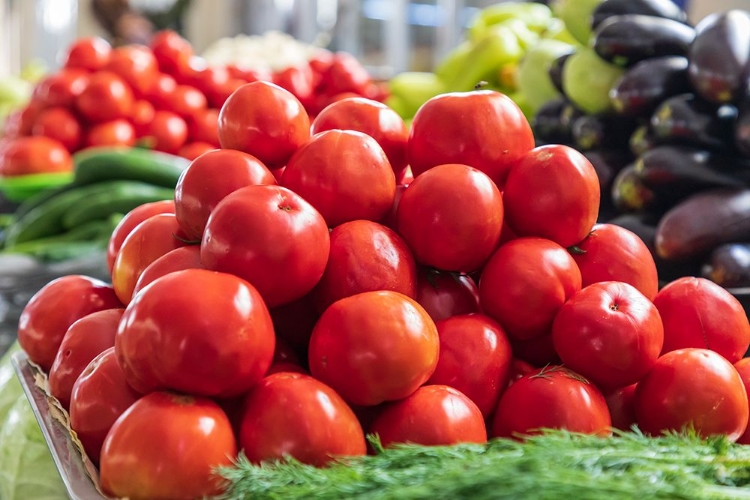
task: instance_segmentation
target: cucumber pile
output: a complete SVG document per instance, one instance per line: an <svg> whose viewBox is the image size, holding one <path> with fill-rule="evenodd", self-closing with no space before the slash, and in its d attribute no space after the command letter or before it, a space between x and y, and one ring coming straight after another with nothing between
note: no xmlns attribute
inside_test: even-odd
<svg viewBox="0 0 750 500"><path fill-rule="evenodd" d="M29 255L44 261L60 261L105 249L113 229L125 214L141 204L173 198L175 185L189 161L183 158L160 152L120 147L97 147L84 150L74 155L75 171L73 182L52 190L44 191L22 203L12 215L10 222L0 234L0 253Z"/></svg>

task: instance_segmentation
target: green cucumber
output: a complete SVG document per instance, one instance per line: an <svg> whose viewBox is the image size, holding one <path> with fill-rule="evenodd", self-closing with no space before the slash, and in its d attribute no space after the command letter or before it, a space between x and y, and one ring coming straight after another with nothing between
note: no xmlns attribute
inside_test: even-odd
<svg viewBox="0 0 750 500"><path fill-rule="evenodd" d="M134 180L169 188L174 188L180 176L190 163L187 159L165 153L137 148L111 147L95 147L83 150L75 154L73 158L75 163L75 182L80 185L90 184L110 180Z"/></svg>

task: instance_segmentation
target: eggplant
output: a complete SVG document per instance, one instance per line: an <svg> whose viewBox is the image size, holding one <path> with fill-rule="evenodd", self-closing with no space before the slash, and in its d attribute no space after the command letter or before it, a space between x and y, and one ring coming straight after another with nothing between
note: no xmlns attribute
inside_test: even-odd
<svg viewBox="0 0 750 500"><path fill-rule="evenodd" d="M616 175L633 161L633 157L629 152L621 150L603 149L595 150L583 152L584 156L588 159L596 171L602 194L611 190L612 183Z"/></svg>
<svg viewBox="0 0 750 500"><path fill-rule="evenodd" d="M572 134L574 142L578 149L583 151L602 148L627 149L630 137L638 125L636 121L630 118L616 115L585 115L575 119L572 125Z"/></svg>
<svg viewBox="0 0 750 500"><path fill-rule="evenodd" d="M735 150L732 138L738 116L738 109L731 105L719 105L708 102L692 94L683 94L669 98L660 104L653 114L650 121L651 132L656 141L661 144L682 144L728 152Z"/></svg>
<svg viewBox="0 0 750 500"><path fill-rule="evenodd" d="M750 70L750 12L735 9L726 12L707 15L696 27L696 37L688 53L690 64L688 72L690 80L696 92L704 98L712 102L721 103L735 102L742 98L747 90L748 70Z"/></svg>
<svg viewBox="0 0 750 500"><path fill-rule="evenodd" d="M734 144L738 152L746 157L750 157L750 96L748 96L739 107L737 120L734 127L734 131L733 135L734 139Z"/></svg>
<svg viewBox="0 0 750 500"><path fill-rule="evenodd" d="M745 288L750 287L750 243L729 243L715 248L706 261L701 270L701 275L705 278L709 279L722 286L728 288Z"/></svg>
<svg viewBox="0 0 750 500"><path fill-rule="evenodd" d="M531 121L531 126L535 137L538 143L545 144L573 144L572 128L573 122L584 113L576 109L573 105L563 98L559 98L547 102L539 108Z"/></svg>
<svg viewBox="0 0 750 500"><path fill-rule="evenodd" d="M638 14L661 18L669 19L686 24L688 23L688 18L686 12L681 9L671 0L605 0L596 7L591 17L592 30L596 30L603 21L613 16L632 14Z"/></svg>
<svg viewBox="0 0 750 500"><path fill-rule="evenodd" d="M660 199L654 191L644 185L635 171L635 165L631 164L623 168L615 177L612 182L611 193L612 203L619 212L624 213L648 213L660 215L673 206L670 200L666 200Z"/></svg>
<svg viewBox="0 0 750 500"><path fill-rule="evenodd" d="M694 28L674 20L638 14L629 14L610 17L600 24L594 33L593 42L593 47L595 51L601 58L621 66L628 67L640 61L655 57L674 55L686 56L689 48L696 35Z"/></svg>
<svg viewBox="0 0 750 500"><path fill-rule="evenodd" d="M639 156L658 144L657 143L652 133L648 124L640 125L634 130L629 139L629 149L632 154L636 156Z"/></svg>
<svg viewBox="0 0 750 500"><path fill-rule="evenodd" d="M548 72L551 81L556 89L564 96L564 93L562 81L563 69L565 64L568 59L573 53L572 51L571 53L565 54L559 57L552 62L549 67Z"/></svg>
<svg viewBox="0 0 750 500"><path fill-rule="evenodd" d="M688 60L681 56L665 56L645 60L640 62L628 69L625 73L610 91L610 96L613 106L617 113L630 116L649 116L661 102L672 96L689 92L691 89L687 73L688 67Z"/></svg>

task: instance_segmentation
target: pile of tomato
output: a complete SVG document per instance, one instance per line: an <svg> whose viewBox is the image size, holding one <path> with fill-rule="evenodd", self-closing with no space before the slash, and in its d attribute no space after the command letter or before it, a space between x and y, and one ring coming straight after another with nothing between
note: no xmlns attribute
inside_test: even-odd
<svg viewBox="0 0 750 500"><path fill-rule="evenodd" d="M601 435L636 424L649 435L690 426L702 435L722 434L747 443L749 367L741 360L750 343L750 324L740 303L724 289L702 278L683 278L659 289L656 267L644 242L626 229L596 222L600 196L596 171L582 154L564 145L536 146L527 120L509 97L485 90L436 96L420 108L409 130L392 109L366 98L347 98L331 104L311 121L301 101L274 83L256 82L241 86L228 97L218 116L219 149L196 157L180 179L173 200L143 205L126 215L111 237L108 254L112 285L82 276L66 276L48 284L26 306L19 325L19 341L31 360L48 373L51 392L70 413L70 424L98 469L104 492L121 497L191 498L218 492L223 486L211 468L230 464L241 450L253 463L290 457L320 467L335 457L367 454L366 434L377 434L385 447L403 442L437 445L528 435L548 427Z"/></svg>

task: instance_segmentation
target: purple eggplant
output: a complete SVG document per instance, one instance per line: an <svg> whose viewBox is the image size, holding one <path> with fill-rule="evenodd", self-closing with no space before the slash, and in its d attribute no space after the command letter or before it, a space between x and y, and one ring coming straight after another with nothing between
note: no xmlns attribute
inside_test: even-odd
<svg viewBox="0 0 750 500"><path fill-rule="evenodd" d="M688 60L681 56L665 56L644 60L629 68L610 91L610 96L613 107L617 113L629 116L649 116L662 101L672 96L689 92L690 86L687 73L688 67Z"/></svg>
<svg viewBox="0 0 750 500"><path fill-rule="evenodd" d="M669 98L661 103L652 116L650 122L650 129L655 140L660 144L679 144L728 152L734 149L732 138L738 115L737 108L731 105L719 105L708 102L692 94L682 94Z"/></svg>
<svg viewBox="0 0 750 500"><path fill-rule="evenodd" d="M671 0L605 0L596 7L593 13L591 21L594 31L604 21L613 16L632 14L638 14L674 20L683 23L687 24L688 20L686 12L681 9Z"/></svg>

